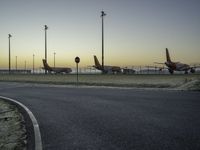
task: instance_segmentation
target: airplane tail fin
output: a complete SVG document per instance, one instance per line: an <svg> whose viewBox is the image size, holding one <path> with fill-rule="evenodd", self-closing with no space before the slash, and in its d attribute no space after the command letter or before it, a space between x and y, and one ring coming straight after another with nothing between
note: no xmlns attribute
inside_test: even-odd
<svg viewBox="0 0 200 150"><path fill-rule="evenodd" d="M167 62L171 62L171 61L168 49L166 47L166 58Z"/></svg>
<svg viewBox="0 0 200 150"><path fill-rule="evenodd" d="M101 66L96 56L94 54L94 58L95 66L100 68Z"/></svg>
<svg viewBox="0 0 200 150"><path fill-rule="evenodd" d="M41 60L43 61L44 69L47 70L51 70L51 68L48 64L45 59Z"/></svg>

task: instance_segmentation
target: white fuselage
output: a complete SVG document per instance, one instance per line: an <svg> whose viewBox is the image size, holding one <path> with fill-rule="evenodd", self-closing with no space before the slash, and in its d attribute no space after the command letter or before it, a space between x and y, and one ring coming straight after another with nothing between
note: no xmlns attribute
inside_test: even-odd
<svg viewBox="0 0 200 150"><path fill-rule="evenodd" d="M184 64L179 62L165 62L166 66L173 70L178 71L187 71L191 69L191 68L188 64Z"/></svg>

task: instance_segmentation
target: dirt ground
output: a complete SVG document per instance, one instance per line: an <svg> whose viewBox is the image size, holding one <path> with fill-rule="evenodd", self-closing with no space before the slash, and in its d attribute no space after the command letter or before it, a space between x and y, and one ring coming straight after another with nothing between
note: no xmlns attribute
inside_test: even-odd
<svg viewBox="0 0 200 150"><path fill-rule="evenodd" d="M15 106L8 103L1 99L0 100L0 149L3 150L26 150L26 145L27 141L26 140L27 136L26 134L25 123L23 117Z"/></svg>

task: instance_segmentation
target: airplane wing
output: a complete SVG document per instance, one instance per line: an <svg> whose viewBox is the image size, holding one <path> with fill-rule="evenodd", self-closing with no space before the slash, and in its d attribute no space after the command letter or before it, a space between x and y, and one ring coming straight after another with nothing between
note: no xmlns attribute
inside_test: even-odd
<svg viewBox="0 0 200 150"><path fill-rule="evenodd" d="M200 65L192 65L194 66L190 66L190 68L200 68Z"/></svg>
<svg viewBox="0 0 200 150"><path fill-rule="evenodd" d="M153 63L158 64L164 64L165 66L165 63L155 62Z"/></svg>
<svg viewBox="0 0 200 150"><path fill-rule="evenodd" d="M162 67L160 66L144 66L148 69L159 71L162 71L166 69L169 69L163 66Z"/></svg>

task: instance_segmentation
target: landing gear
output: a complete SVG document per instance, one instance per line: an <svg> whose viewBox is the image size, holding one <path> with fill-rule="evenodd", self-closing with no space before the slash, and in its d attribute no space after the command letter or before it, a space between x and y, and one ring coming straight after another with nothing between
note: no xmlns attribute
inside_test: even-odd
<svg viewBox="0 0 200 150"><path fill-rule="evenodd" d="M171 69L168 69L171 75L172 74L175 72Z"/></svg>
<svg viewBox="0 0 200 150"><path fill-rule="evenodd" d="M195 69L193 68L191 68L190 72L193 73L195 73Z"/></svg>
<svg viewBox="0 0 200 150"><path fill-rule="evenodd" d="M188 74L187 70L186 72L185 70L185 74Z"/></svg>
<svg viewBox="0 0 200 150"><path fill-rule="evenodd" d="M102 74L107 74L109 72L106 70L102 70Z"/></svg>

